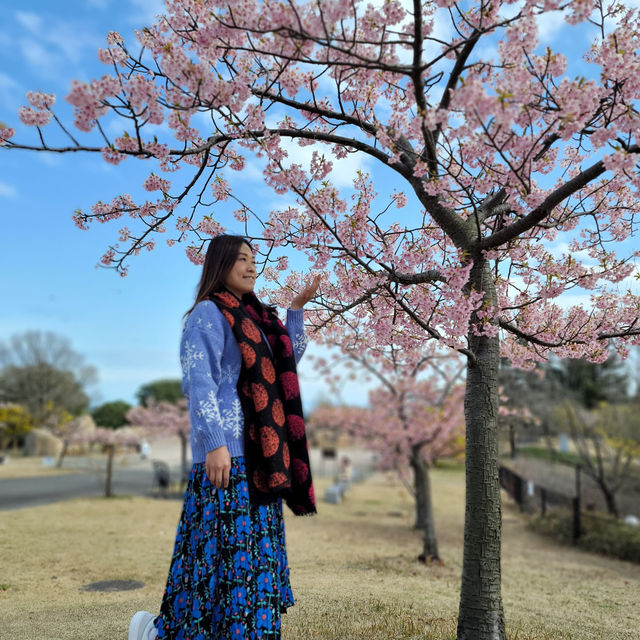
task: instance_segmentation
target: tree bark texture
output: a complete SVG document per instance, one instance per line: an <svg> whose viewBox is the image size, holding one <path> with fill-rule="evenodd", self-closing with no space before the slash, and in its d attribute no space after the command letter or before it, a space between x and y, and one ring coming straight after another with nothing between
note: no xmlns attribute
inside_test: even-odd
<svg viewBox="0 0 640 640"><path fill-rule="evenodd" d="M498 473L498 451L497 442L499 337L477 336L472 327L478 319L473 315L468 336L470 350L475 358L468 361L465 401L466 443L466 489L463 561L457 636L457 640L505 640L504 616L501 595L501 500ZM479 258L475 260L470 277L470 286L485 293L485 303L492 304L495 300L495 290L488 265Z"/></svg>
<svg viewBox="0 0 640 640"><path fill-rule="evenodd" d="M413 453L410 459L410 463L413 473L413 479L415 498L415 516L416 516L414 528L424 530L427 517L426 511L427 507L427 499L425 495L425 485L421 477L422 473L419 462Z"/></svg>
<svg viewBox="0 0 640 640"><path fill-rule="evenodd" d="M435 529L429 470L427 463L422 459L419 454L412 456L411 462L414 472L414 476L416 492L416 507L420 514L420 519L416 526L423 531L423 549L420 559L424 562L430 562L439 561L438 547ZM419 499L422 504L419 504Z"/></svg>

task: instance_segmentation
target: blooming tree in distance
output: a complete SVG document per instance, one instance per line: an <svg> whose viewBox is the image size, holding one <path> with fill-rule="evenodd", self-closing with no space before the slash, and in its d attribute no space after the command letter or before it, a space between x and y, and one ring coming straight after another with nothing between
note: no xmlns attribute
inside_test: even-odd
<svg viewBox="0 0 640 640"><path fill-rule="evenodd" d="M148 401L146 406L136 406L127 411L127 419L129 423L144 428L149 438L158 439L178 436L181 444L181 463L183 479L188 476L187 463L187 453L190 431L190 423L186 400L182 399L176 403L163 401L159 402Z"/></svg>
<svg viewBox="0 0 640 640"><path fill-rule="evenodd" d="M640 299L628 286L637 253L630 244L637 224L640 66L638 11L609 0L457 0L360 2L356 0L243 0L240 4L217 0L168 0L165 15L137 34L142 54L112 31L98 57L107 65L106 75L91 82L74 82L67 99L74 107L76 132L55 113L55 96L40 92L28 94L29 105L19 110L21 123L38 128L36 141L21 140L7 124L0 131L4 148L97 153L114 165L135 157L148 160L153 169L143 183L150 196L139 201L125 193L74 214L78 227L119 220L119 241L104 254L102 262L124 272L128 258L160 240L186 243L188 256L198 263L203 240L222 229L214 204L243 196L232 191L230 175L256 162L283 205L263 214L242 203L234 213L250 237L263 239L261 249L274 277L286 267L286 246L306 252L313 267L326 270L315 326L327 333L345 323L358 327L363 345L391 344L410 349L417 341L434 340L466 356L466 507L458 640L505 638L500 582L501 520L497 465L497 373L500 354L523 368L554 354L603 360L613 338L620 353L638 342ZM331 182L342 158L361 153L393 187L378 195L366 170L355 174L352 189L339 189ZM580 37L562 39L572 54L539 46L538 24L542 18L567 23ZM314 145L308 161L288 161L297 146ZM582 57L574 50L580 42L590 43ZM156 136L163 122L172 134Z"/></svg>
<svg viewBox="0 0 640 640"><path fill-rule="evenodd" d="M381 386L369 392L369 407L318 405L311 414L311 424L326 427L347 433L365 446L377 452L382 468L397 470L404 483L408 466L413 471L413 484L407 487L415 499L416 527L423 530L423 547L420 558L427 562L440 562L432 503L429 470L437 459L456 455L464 449L463 385L459 383L459 360L450 356L440 361L434 356L420 358L412 363L391 347L385 350L372 350L368 352L347 352L352 360L379 380Z"/></svg>
<svg viewBox="0 0 640 640"><path fill-rule="evenodd" d="M107 454L105 473L105 497L109 498L113 496L113 466L116 450L122 447L133 447L140 444L142 433L138 430L128 427L116 429L98 427L90 431L85 431L77 429L73 431L70 437L70 442L76 444L100 445Z"/></svg>

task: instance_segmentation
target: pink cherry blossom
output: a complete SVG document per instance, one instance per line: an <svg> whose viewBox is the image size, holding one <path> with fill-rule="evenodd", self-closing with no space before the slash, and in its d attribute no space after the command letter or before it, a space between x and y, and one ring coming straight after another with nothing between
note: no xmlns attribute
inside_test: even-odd
<svg viewBox="0 0 640 640"><path fill-rule="evenodd" d="M14 128L8 127L3 123L0 123L0 146L4 145L11 137L15 136L16 132Z"/></svg>

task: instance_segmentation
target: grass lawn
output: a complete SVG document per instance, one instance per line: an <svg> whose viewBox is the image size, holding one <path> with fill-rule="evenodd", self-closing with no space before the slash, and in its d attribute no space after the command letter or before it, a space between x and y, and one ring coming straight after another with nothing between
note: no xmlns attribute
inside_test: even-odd
<svg viewBox="0 0 640 640"><path fill-rule="evenodd" d="M288 546L296 604L285 617L283 637L287 640L325 639L415 639L451 640L455 635L462 547L464 479L461 470L446 468L433 471L436 524L444 567L427 567L414 561L420 550L420 535L412 529L413 507L407 492L399 483L378 473L352 489L345 503L335 506L320 503L320 514L312 519L287 516ZM85 499L0 514L0 637L16 640L115 640L125 639L130 616L138 609L158 610L181 506L180 502L137 498ZM640 625L640 566L561 546L526 529L523 518L505 497L503 532L503 595L509 640L633 640ZM105 593L79 590L86 583L111 579L140 580L147 584L140 590ZM317 481L316 494L322 496L327 480Z"/></svg>
<svg viewBox="0 0 640 640"><path fill-rule="evenodd" d="M57 468L54 461L54 466L44 466L41 457L24 457L20 455L10 456L10 460L0 466L0 480L4 479L25 477L44 476L52 476L79 472L82 470L67 467Z"/></svg>

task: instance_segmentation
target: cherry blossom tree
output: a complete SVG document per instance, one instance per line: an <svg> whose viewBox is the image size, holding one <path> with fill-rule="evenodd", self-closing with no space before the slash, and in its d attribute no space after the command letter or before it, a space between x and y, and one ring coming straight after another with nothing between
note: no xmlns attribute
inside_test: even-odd
<svg viewBox="0 0 640 640"><path fill-rule="evenodd" d="M188 477L187 458L187 450L189 442L190 422L186 400L182 399L175 403L164 401L160 402L148 401L146 406L136 406L129 410L126 417L130 424L143 427L148 437L155 439L178 436L181 444L181 463L183 480Z"/></svg>
<svg viewBox="0 0 640 640"><path fill-rule="evenodd" d="M105 479L104 483L105 491L105 497L109 498L113 496L112 480L113 478L113 464L116 452L118 448L136 446L140 443L142 434L141 431L128 427L117 429L98 427L91 431L76 431L71 438L71 442L80 444L97 445L101 446L107 455L105 470Z"/></svg>
<svg viewBox="0 0 640 640"><path fill-rule="evenodd" d="M37 128L37 140L18 139L14 128L3 124L0 136L4 148L100 154L115 165L134 157L149 160L154 167L142 186L151 194L145 201L124 193L73 215L78 227L129 218L101 261L125 274L128 259L167 235L169 244L186 243L189 258L199 263L204 240L223 228L215 206L238 201L235 215L250 237L259 239L268 279L287 272L287 246L306 252L312 265L327 272L313 326L327 334L344 323L356 324L364 345L391 344L410 349L417 342L434 339L466 356L466 508L458 640L505 639L500 582L501 521L497 461L497 373L500 354L517 366L528 367L549 355L604 360L611 338L621 356L638 340L640 299L628 285L637 255L629 240L635 232L640 174L637 170L640 76L638 11L608 0L484 0L386 1L375 6L354 0L248 0L231 4L217 0L168 0L165 15L137 34L144 49L138 53L112 31L99 55L111 71L93 82L74 82L67 99L74 108L76 132L54 112L55 96L33 91L19 114L22 123ZM262 168L265 183L281 196L283 204L262 216L232 190L232 173L250 166ZM543 18L566 23L581 37L565 37L563 43L591 42L583 57L539 46L538 22ZM342 159L361 153L395 187L377 195L371 175L358 171L349 191L332 184ZM316 147L305 160L293 161L308 144ZM290 274L289 285L299 287L299 274ZM411 204L401 215L393 210Z"/></svg>
<svg viewBox="0 0 640 640"><path fill-rule="evenodd" d="M353 354L353 358L380 380L382 385L369 393L369 406L365 408L358 407L321 405L315 409L311 417L311 424L317 424L346 432L366 447L378 452L381 467L397 471L415 501L416 511L415 527L423 530L423 547L420 560L440 563L433 511L429 470L437 459L458 454L464 449L463 385L456 383L458 375L446 375L445 370L430 361L431 375L427 378L419 378L418 374L426 367L424 359L416 366L408 367L397 360L385 363L387 367L375 367L370 358ZM406 482L406 468L412 468L413 483ZM397 355L392 348L390 354Z"/></svg>
<svg viewBox="0 0 640 640"><path fill-rule="evenodd" d="M47 416L44 422L44 426L54 435L62 441L62 447L56 463L57 468L62 468L64 460L70 445L74 440L79 432L79 428L85 419L85 413L75 418L67 411L59 407L48 407Z"/></svg>

